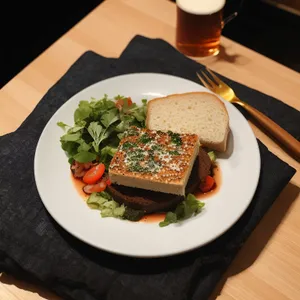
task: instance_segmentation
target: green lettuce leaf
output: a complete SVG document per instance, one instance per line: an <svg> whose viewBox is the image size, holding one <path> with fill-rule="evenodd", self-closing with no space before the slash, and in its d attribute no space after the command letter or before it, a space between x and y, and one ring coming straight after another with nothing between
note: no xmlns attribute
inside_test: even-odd
<svg viewBox="0 0 300 300"><path fill-rule="evenodd" d="M68 132L69 134L74 133L76 133L84 128L84 125L75 125L75 126L69 129Z"/></svg>
<svg viewBox="0 0 300 300"><path fill-rule="evenodd" d="M71 127L63 122L57 122L57 125L63 129L64 130L66 130L67 127Z"/></svg>
<svg viewBox="0 0 300 300"><path fill-rule="evenodd" d="M113 200L112 196L107 192L106 191L102 191L102 192L97 193L97 195L102 197L103 198L107 199L108 200Z"/></svg>
<svg viewBox="0 0 300 300"><path fill-rule="evenodd" d="M124 219L132 221L139 221L145 214L146 213L142 210L136 210L129 207L125 207L125 211L123 217Z"/></svg>
<svg viewBox="0 0 300 300"><path fill-rule="evenodd" d="M159 225L160 227L164 227L167 226L172 223L176 223L177 221L177 216L176 214L172 212L168 212L165 217L164 221L160 222Z"/></svg>
<svg viewBox="0 0 300 300"><path fill-rule="evenodd" d="M117 148L116 147L106 146L101 150L101 156L111 155L109 156L113 157L117 151Z"/></svg>
<svg viewBox="0 0 300 300"><path fill-rule="evenodd" d="M65 141L67 142L62 142L61 146L63 150L67 152L67 156L69 157L73 157L78 151L77 149L78 147L78 143L74 142L73 142Z"/></svg>
<svg viewBox="0 0 300 300"><path fill-rule="evenodd" d="M79 102L79 104L77 109L75 110L74 115L74 119L75 123L81 121L85 119L90 115L92 111L92 107L90 107L90 105L89 101L83 100Z"/></svg>
<svg viewBox="0 0 300 300"><path fill-rule="evenodd" d="M73 159L81 163L85 163L94 161L96 159L97 155L93 153L86 151L82 151L73 156Z"/></svg>
<svg viewBox="0 0 300 300"><path fill-rule="evenodd" d="M125 210L125 206L122 204L121 206L115 201L112 198L108 193L103 191L104 192L98 193L92 193L87 200L87 203L90 208L100 210L101 212L101 217L111 217L122 218L124 214Z"/></svg>
<svg viewBox="0 0 300 300"><path fill-rule="evenodd" d="M197 199L193 194L188 194L185 198L185 200L178 204L174 212L168 212L165 217L164 221L160 222L159 225L160 227L164 227L177 222L184 220L196 215L201 212L203 207L204 207L204 203L198 200Z"/></svg>
<svg viewBox="0 0 300 300"><path fill-rule="evenodd" d="M123 216L125 212L125 207L123 203L121 206L115 208L113 212L114 217L123 217Z"/></svg>
<svg viewBox="0 0 300 300"><path fill-rule="evenodd" d="M100 161L105 164L105 167L108 168L111 160L115 153L116 153L117 149L116 147L106 146L103 148L102 149L100 155Z"/></svg>
<svg viewBox="0 0 300 300"><path fill-rule="evenodd" d="M116 109L111 109L102 114L101 119L101 123L107 128L112 124L117 121L119 120L118 110Z"/></svg>
<svg viewBox="0 0 300 300"><path fill-rule="evenodd" d="M94 140L92 144L96 152L100 151L99 150L99 145L101 141L101 134L103 130L102 126L97 122L91 122L88 128L88 131L91 136L93 139Z"/></svg>
<svg viewBox="0 0 300 300"><path fill-rule="evenodd" d="M115 216L113 214L113 210L109 208L105 208L101 209L101 217L103 218L107 217L111 217Z"/></svg>
<svg viewBox="0 0 300 300"><path fill-rule="evenodd" d="M119 140L123 139L125 135L123 131L122 133L118 133L117 136Z"/></svg>
<svg viewBox="0 0 300 300"><path fill-rule="evenodd" d="M210 151L207 153L210 158L213 164L214 163L215 163L217 157L216 156L215 152L214 151Z"/></svg>
<svg viewBox="0 0 300 300"><path fill-rule="evenodd" d="M68 141L74 141L72 142L79 141L81 138L81 133L79 132L75 132L77 133L68 133L64 135L61 137L61 141L65 142Z"/></svg>
<svg viewBox="0 0 300 300"><path fill-rule="evenodd" d="M77 149L78 152L85 152L90 150L91 149L91 145L86 143L82 138L79 142L80 144Z"/></svg>
<svg viewBox="0 0 300 300"><path fill-rule="evenodd" d="M92 193L87 200L87 202L88 206L94 209L100 209L103 205L103 204L109 200L104 197L103 197L98 193Z"/></svg>

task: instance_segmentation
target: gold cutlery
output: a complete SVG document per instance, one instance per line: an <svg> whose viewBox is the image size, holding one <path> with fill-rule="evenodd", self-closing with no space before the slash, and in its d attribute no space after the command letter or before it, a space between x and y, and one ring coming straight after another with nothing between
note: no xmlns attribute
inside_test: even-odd
<svg viewBox="0 0 300 300"><path fill-rule="evenodd" d="M205 87L222 97L224 99L234 104L240 105L242 107L264 128L275 138L291 152L298 160L300 157L300 142L291 135L281 127L265 115L250 105L244 102L237 97L232 89L218 77L210 69L206 68L207 72L210 74L211 78L203 71L201 71L201 74L197 73L198 77Z"/></svg>

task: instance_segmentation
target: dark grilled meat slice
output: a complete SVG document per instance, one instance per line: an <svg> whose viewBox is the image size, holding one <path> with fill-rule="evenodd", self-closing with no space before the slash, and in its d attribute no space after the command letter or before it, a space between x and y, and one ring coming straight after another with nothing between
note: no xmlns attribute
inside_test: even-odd
<svg viewBox="0 0 300 300"><path fill-rule="evenodd" d="M199 149L198 160L198 174L200 181L201 181L207 177L210 173L212 165L211 160L207 152L200 147Z"/></svg>
<svg viewBox="0 0 300 300"><path fill-rule="evenodd" d="M133 209L142 210L146 213L151 213L161 211L165 211L173 209L179 202L183 201L184 197L175 195L141 189L134 188L117 185L113 184L107 187L107 189L116 202L123 203L127 206Z"/></svg>

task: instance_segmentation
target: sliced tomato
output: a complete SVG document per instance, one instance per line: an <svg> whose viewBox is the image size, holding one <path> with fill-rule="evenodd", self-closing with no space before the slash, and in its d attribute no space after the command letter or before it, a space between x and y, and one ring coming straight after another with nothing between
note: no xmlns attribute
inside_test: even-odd
<svg viewBox="0 0 300 300"><path fill-rule="evenodd" d="M128 106L131 106L132 104L133 103L131 98L129 96L128 98L122 99L118 99L115 105L116 105L116 106L120 111L121 109L122 108L124 104L124 100L127 101Z"/></svg>
<svg viewBox="0 0 300 300"><path fill-rule="evenodd" d="M87 185L83 187L83 191L87 194L93 194L91 193L101 192L105 190L107 185L105 181L103 180L98 183L93 185Z"/></svg>
<svg viewBox="0 0 300 300"><path fill-rule="evenodd" d="M206 176L206 177L200 184L200 188L203 193L208 192L214 187L215 183L215 181L213 177L211 176Z"/></svg>
<svg viewBox="0 0 300 300"><path fill-rule="evenodd" d="M106 181L107 186L110 186L112 184L110 179L108 178Z"/></svg>
<svg viewBox="0 0 300 300"><path fill-rule="evenodd" d="M88 184L94 184L98 181L100 180L104 173L105 169L105 165L102 163L99 164L89 169L83 177L83 181Z"/></svg>

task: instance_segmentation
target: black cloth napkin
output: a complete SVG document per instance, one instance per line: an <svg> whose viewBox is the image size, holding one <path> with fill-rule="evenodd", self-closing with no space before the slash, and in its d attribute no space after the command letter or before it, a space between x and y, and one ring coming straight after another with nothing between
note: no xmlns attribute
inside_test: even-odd
<svg viewBox="0 0 300 300"><path fill-rule="evenodd" d="M271 153L260 141L259 143L262 165L258 187L252 202L247 210L234 226L219 238L205 246L187 253L170 257L151 259L141 259L119 256L90 247L72 236L58 225L47 212L38 194L35 183L33 169L33 162L36 144L45 125L58 108L72 96L84 88L101 80L122 74L141 72L155 72L171 74L198 82L194 71L201 69L201 65L186 58L165 42L159 39L152 39L136 36L130 43L119 59L106 58L89 51L85 53L76 61L62 78L48 91L31 114L15 132L0 137L0 272L5 272L23 280L31 280L44 285L65 299L91 300L100 299L162 299L166 300L199 299L207 299L224 272L255 227L295 173L294 169ZM266 114L299 139L300 129L297 125L300 115L298 111L271 97L227 79L223 78L237 91L242 98Z"/></svg>

